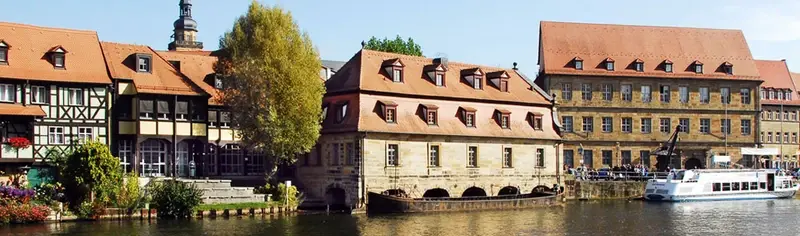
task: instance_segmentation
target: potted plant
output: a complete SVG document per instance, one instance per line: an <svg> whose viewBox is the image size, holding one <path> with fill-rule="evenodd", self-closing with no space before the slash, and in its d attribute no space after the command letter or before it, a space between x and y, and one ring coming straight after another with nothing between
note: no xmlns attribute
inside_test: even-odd
<svg viewBox="0 0 800 236"><path fill-rule="evenodd" d="M25 137L14 137L9 139L10 146L14 149L16 154L19 155L18 151L20 150L18 149L25 149L31 146L31 142Z"/></svg>

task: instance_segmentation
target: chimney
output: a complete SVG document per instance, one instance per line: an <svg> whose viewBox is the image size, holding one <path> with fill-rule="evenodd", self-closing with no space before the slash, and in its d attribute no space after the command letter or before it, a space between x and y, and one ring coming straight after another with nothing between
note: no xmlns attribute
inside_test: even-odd
<svg viewBox="0 0 800 236"><path fill-rule="evenodd" d="M444 57L438 57L440 58L435 58L433 59L433 63L438 65L439 64L440 64L446 67L448 66L448 58Z"/></svg>

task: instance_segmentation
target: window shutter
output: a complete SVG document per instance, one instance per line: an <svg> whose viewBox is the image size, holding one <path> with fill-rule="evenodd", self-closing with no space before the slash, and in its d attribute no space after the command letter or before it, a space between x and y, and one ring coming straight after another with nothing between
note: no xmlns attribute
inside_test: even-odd
<svg viewBox="0 0 800 236"><path fill-rule="evenodd" d="M184 101L180 101L176 103L176 113L179 114L188 114L188 102Z"/></svg>
<svg viewBox="0 0 800 236"><path fill-rule="evenodd" d="M151 100L140 100L139 102L140 108L140 112L143 113L151 113L154 111L153 108L153 101Z"/></svg>
<svg viewBox="0 0 800 236"><path fill-rule="evenodd" d="M158 113L170 113L169 105L167 101L158 101Z"/></svg>
<svg viewBox="0 0 800 236"><path fill-rule="evenodd" d="M217 122L217 112L215 111L208 111L208 121L211 122Z"/></svg>

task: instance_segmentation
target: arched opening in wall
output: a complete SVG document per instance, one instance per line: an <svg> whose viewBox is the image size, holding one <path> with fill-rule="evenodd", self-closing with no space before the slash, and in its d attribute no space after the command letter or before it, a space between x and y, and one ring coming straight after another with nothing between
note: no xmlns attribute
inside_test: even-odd
<svg viewBox="0 0 800 236"><path fill-rule="evenodd" d="M408 198L408 196L406 192L404 190L400 189L391 189L384 191L383 194L386 195L397 197Z"/></svg>
<svg viewBox="0 0 800 236"><path fill-rule="evenodd" d="M507 186L503 188L498 192L498 196L509 195L515 195L520 194L519 190L517 187L511 186Z"/></svg>
<svg viewBox="0 0 800 236"><path fill-rule="evenodd" d="M329 188L326 192L326 202L328 205L340 207L346 206L346 192L344 189L337 187L331 187L333 188Z"/></svg>
<svg viewBox="0 0 800 236"><path fill-rule="evenodd" d="M548 187L543 185L539 185L535 187L534 187L532 191L532 193L542 193L551 191L552 190Z"/></svg>
<svg viewBox="0 0 800 236"><path fill-rule="evenodd" d="M684 165L686 169L703 169L702 161L701 161L697 158L689 158Z"/></svg>
<svg viewBox="0 0 800 236"><path fill-rule="evenodd" d="M430 189L426 191L423 195L423 198L440 198L449 197L449 193L445 190L440 188L436 188L434 189Z"/></svg>
<svg viewBox="0 0 800 236"><path fill-rule="evenodd" d="M476 187L472 186L474 187L467 188L462 194L462 197L478 197L487 196L486 192L482 188Z"/></svg>

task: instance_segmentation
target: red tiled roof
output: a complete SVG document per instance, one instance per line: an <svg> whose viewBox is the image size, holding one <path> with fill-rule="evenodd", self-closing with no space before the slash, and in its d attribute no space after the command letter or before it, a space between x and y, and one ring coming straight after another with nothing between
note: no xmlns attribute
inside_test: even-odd
<svg viewBox="0 0 800 236"><path fill-rule="evenodd" d="M205 93L194 85L180 73L167 61L151 48L147 46L106 42L101 43L107 64L109 73L113 79L129 79L133 81L138 93L164 94L177 95L205 95ZM152 73L140 73L135 71L132 56L138 53L152 55L151 70Z"/></svg>
<svg viewBox="0 0 800 236"><path fill-rule="evenodd" d="M45 112L43 111L41 107L37 105L29 106L24 106L21 104L16 104L0 103L0 115L24 116L46 116Z"/></svg>
<svg viewBox="0 0 800 236"><path fill-rule="evenodd" d="M795 88L800 88L800 73L797 73L791 72L790 75L792 79L792 82ZM799 93L800 93L800 91L795 91Z"/></svg>
<svg viewBox="0 0 800 236"><path fill-rule="evenodd" d="M762 80L764 80L760 87L767 88L790 89L793 91L796 91L793 81L785 61L763 60L755 60L755 63L758 69Z"/></svg>
<svg viewBox="0 0 800 236"><path fill-rule="evenodd" d="M759 80L759 74L743 34L740 30L622 25L551 22L542 21L540 25L540 70L547 74L647 77L716 79L730 79ZM702 61L704 68L702 74L695 74L691 65L696 61ZM603 63L606 58L613 58L615 65L615 71L607 71ZM583 70L576 70L571 62L576 56L583 59ZM644 72L637 72L631 63L638 59L644 61ZM721 66L727 61L733 65L733 75L726 75ZM665 72L662 65L665 60L673 61L673 73Z"/></svg>
<svg viewBox="0 0 800 236"><path fill-rule="evenodd" d="M184 74L195 84L211 96L207 102L211 105L221 105L221 91L215 88L204 81L206 77L215 73L214 66L218 59L214 56L211 56L211 51L158 51L162 56L169 61L180 61L180 72Z"/></svg>
<svg viewBox="0 0 800 236"><path fill-rule="evenodd" d="M0 65L0 77L12 79L82 83L111 84L103 59L103 55L96 32L89 31L42 27L14 23L0 22L0 41L4 42L9 46L8 59L8 65ZM56 69L50 61L49 50L60 47L68 51L65 55L65 69Z"/></svg>

